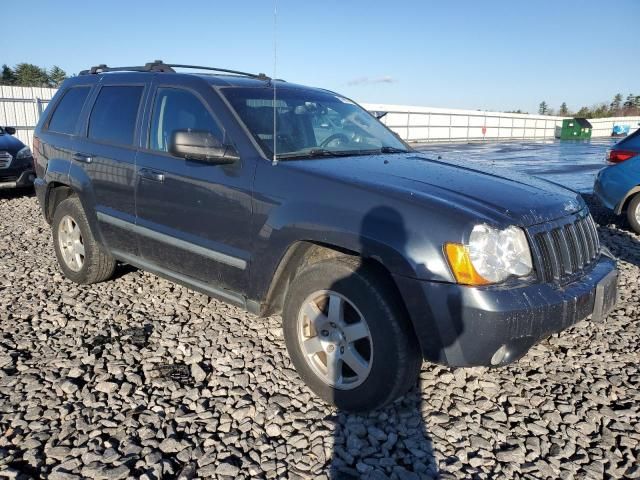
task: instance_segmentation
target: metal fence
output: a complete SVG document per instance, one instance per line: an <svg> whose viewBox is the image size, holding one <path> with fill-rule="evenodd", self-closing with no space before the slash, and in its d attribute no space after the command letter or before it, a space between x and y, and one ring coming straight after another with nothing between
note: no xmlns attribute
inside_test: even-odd
<svg viewBox="0 0 640 480"><path fill-rule="evenodd" d="M555 138L556 130L560 128L565 117L494 112L377 104L362 104L368 110L387 114L380 120L407 141L414 142L457 142L480 141L526 140L551 140ZM640 117L615 117L615 118L590 119L593 126L592 137L610 137L614 125L629 125L631 131L637 130L640 125Z"/></svg>
<svg viewBox="0 0 640 480"><path fill-rule="evenodd" d="M636 130L640 127L640 116L630 116L628 117L615 117L592 119L589 120L593 126L592 135L594 137L607 137L611 135L614 126L619 125L629 125L630 129L630 133Z"/></svg>
<svg viewBox="0 0 640 480"><path fill-rule="evenodd" d="M15 127L17 131L16 136L27 145L31 145L33 138L33 130L40 116L55 93L56 89L47 88L27 87L0 86L0 125Z"/></svg>
<svg viewBox="0 0 640 480"><path fill-rule="evenodd" d="M561 126L564 117L466 110L380 104L362 104L367 110L387 113L381 120L404 139L411 142L457 142L480 141L525 140L549 140L554 138L556 129ZM0 86L0 125L16 127L18 136L27 146L32 144L34 128L40 116L55 93L57 89L45 88ZM640 126L640 117L617 117L590 120L593 125L593 137L610 137L614 125L629 125L632 132Z"/></svg>
<svg viewBox="0 0 640 480"><path fill-rule="evenodd" d="M562 124L563 117L540 116L494 112L461 110L375 104L364 104L369 111L387 112L381 121L407 141L416 142L447 142L478 140L553 139L556 127Z"/></svg>

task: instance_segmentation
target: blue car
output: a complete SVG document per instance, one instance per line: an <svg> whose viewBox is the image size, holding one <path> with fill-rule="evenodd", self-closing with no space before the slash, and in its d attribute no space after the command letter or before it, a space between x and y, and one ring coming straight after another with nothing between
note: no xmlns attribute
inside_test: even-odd
<svg viewBox="0 0 640 480"><path fill-rule="evenodd" d="M636 233L640 233L640 128L634 133L620 141L609 151L607 159L609 165L598 173L594 187L594 193L604 206L620 215L625 212L632 228Z"/></svg>

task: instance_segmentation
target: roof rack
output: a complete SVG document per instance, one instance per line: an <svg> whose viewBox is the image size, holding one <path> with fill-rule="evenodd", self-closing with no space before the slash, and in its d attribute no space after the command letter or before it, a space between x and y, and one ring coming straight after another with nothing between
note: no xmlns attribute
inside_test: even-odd
<svg viewBox="0 0 640 480"><path fill-rule="evenodd" d="M179 64L166 64L161 60L154 60L156 61L147 63L143 66L117 67L109 67L104 64L94 66L87 70L83 70L78 74L83 75L98 74L108 72L124 71L141 72L161 72L176 73L175 68L179 68L205 70L244 76L261 80L270 80L272 79L263 73L255 74L239 71L213 67Z"/></svg>

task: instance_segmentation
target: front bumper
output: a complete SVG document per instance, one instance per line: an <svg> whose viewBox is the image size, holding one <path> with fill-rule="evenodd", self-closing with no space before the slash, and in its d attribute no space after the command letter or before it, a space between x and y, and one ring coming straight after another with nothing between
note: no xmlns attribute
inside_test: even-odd
<svg viewBox="0 0 640 480"><path fill-rule="evenodd" d="M0 189L19 188L29 187L33 185L35 178L35 172L31 169L27 169L15 175L5 175L5 172L0 172Z"/></svg>
<svg viewBox="0 0 640 480"><path fill-rule="evenodd" d="M428 360L452 366L495 366L510 363L520 358L537 342L590 316L604 318L614 306L617 294L617 273L615 261L604 254L590 271L577 281L563 286L536 283L516 288L508 288L504 286L482 287L471 287L454 284L429 282L397 277L398 286L405 300L422 348L424 357Z"/></svg>

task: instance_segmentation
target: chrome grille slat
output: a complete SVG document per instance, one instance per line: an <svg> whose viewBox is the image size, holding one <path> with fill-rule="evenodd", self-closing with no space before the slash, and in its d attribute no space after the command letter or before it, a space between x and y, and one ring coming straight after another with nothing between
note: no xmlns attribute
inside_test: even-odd
<svg viewBox="0 0 640 480"><path fill-rule="evenodd" d="M569 252L569 260L570 260L567 272L568 273L575 271L578 267L577 262L578 262L577 257L576 246L573 238L571 229L570 228L570 224L567 224L561 231L565 239Z"/></svg>
<svg viewBox="0 0 640 480"><path fill-rule="evenodd" d="M544 267L546 271L544 276L558 280L561 275L561 269L560 260L557 254L557 250L554 246L554 243L551 235L549 232L538 234L537 239L540 253L543 255L546 260Z"/></svg>
<svg viewBox="0 0 640 480"><path fill-rule="evenodd" d="M587 263L591 261L595 254L595 248L593 243L593 239L590 232L589 232L586 219L581 219L577 224L582 236L585 240L585 244L587 253Z"/></svg>
<svg viewBox="0 0 640 480"><path fill-rule="evenodd" d="M583 247L584 260L584 264L587 264L591 259L591 249L592 251L591 241L590 237L586 233L584 226L584 219L581 219L576 222L576 230L578 234L583 241L584 242Z"/></svg>
<svg viewBox="0 0 640 480"><path fill-rule="evenodd" d="M536 257L535 262L540 280L544 282L552 282L563 284L573 280L580 273L591 266L598 259L600 246L595 223L589 214L580 213L572 218L559 220L548 225L537 226L531 236L535 245L534 252Z"/></svg>
<svg viewBox="0 0 640 480"><path fill-rule="evenodd" d="M578 234L577 228L575 223L568 226L572 239L574 245L576 262L575 266L578 270L582 269L585 263L584 245L581 240Z"/></svg>
<svg viewBox="0 0 640 480"><path fill-rule="evenodd" d="M560 256L562 260L561 266L562 270L562 275L568 274L572 272L572 267L570 251L566 236L564 234L564 229L557 229L552 231L552 235L555 240Z"/></svg>
<svg viewBox="0 0 640 480"><path fill-rule="evenodd" d="M591 232L592 238L594 239L595 251L595 255L597 256L600 249L600 245L599 238L597 231L597 228L593 219L591 216L588 216L587 224Z"/></svg>
<svg viewBox="0 0 640 480"><path fill-rule="evenodd" d="M0 169L8 168L13 160L13 156L8 152L4 151L0 151Z"/></svg>
<svg viewBox="0 0 640 480"><path fill-rule="evenodd" d="M576 236L576 243L578 247L580 259L580 271L589 263L589 255L587 252L587 239L585 238L581 228L580 227L580 219L577 222L573 224L573 230Z"/></svg>

